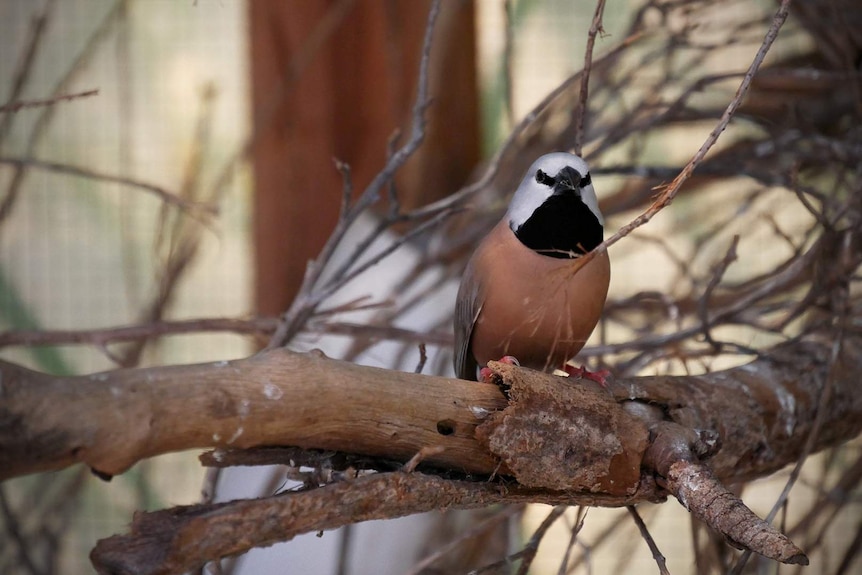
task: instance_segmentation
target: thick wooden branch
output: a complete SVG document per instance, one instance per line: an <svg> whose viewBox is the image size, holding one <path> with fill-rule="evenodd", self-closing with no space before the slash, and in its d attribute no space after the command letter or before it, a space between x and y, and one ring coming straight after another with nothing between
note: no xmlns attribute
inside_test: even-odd
<svg viewBox="0 0 862 575"><path fill-rule="evenodd" d="M494 385L359 366L315 355L275 350L237 361L114 371L78 377L54 377L0 362L0 479L60 468L80 462L107 476L121 473L141 459L168 452L196 448L244 448L279 445L336 450L406 461L424 447L441 446L443 451L425 460L434 466L480 475L513 471L523 485L556 489L573 487L571 474L545 474L556 458L536 448L557 450L571 457L604 441L606 453L617 450L606 477L595 475L576 487L630 493L638 484L637 469L647 446L644 437L651 422L631 406L649 405L659 409L665 418L692 430L712 430L722 444L709 463L719 480L733 482L763 476L796 460L813 425L820 392L827 378L830 341L806 341L780 345L759 359L735 369L698 376L663 376L628 378L611 382L607 389L499 364L494 366L509 385L522 380L511 406ZM816 449L838 444L857 435L862 427L862 394L857 393L856 382L862 372L862 336L847 337L832 377L832 399L825 406ZM556 423L574 436L535 427L535 412L553 408L566 414ZM518 434L532 460L529 466L515 457L518 447L499 438Z"/></svg>
<svg viewBox="0 0 862 575"><path fill-rule="evenodd" d="M268 445L292 445L356 453L402 462L421 451L432 466L456 471L479 481L455 481L398 472L340 482L321 489L260 501L183 508L139 516L130 535L106 540L93 557L102 570L124 572L115 561L117 549L161 549L153 557L180 557L186 538L208 532L206 561L306 532L370 518L391 517L431 509L513 501L618 505L662 499L663 487L736 544L785 562L806 562L803 552L722 493L718 482L744 481L774 471L799 458L820 409L821 424L814 449L840 444L862 430L862 396L855 387L862 370L862 336L848 334L834 363L830 360L833 342L814 338L780 345L745 366L701 376L627 378L602 389L590 382L561 378L493 362L499 386L357 366L316 355L276 350L242 360L188 366L127 370L60 379L3 363L0 411L0 475L7 477L83 462L106 476L121 472L140 459L173 450L204 447L240 449ZM403 482L417 482L408 499L370 513L359 490L394 489ZM335 522L324 514L309 522L293 508L312 505L319 496L333 509L346 505ZM229 544L237 532L227 528L246 521L263 524L275 512L275 525L249 532L240 545ZM693 494L713 485L716 503L692 500ZM828 381L831 399L821 404L820 397ZM270 511L276 503L288 506L282 511ZM157 566L150 572L179 572Z"/></svg>
<svg viewBox="0 0 862 575"><path fill-rule="evenodd" d="M84 463L104 477L122 473L139 460L172 451L209 447L242 448L273 445L289 445L345 451L406 461L424 446L443 446L443 452L428 458L427 463L467 473L491 474L499 463L477 442L473 432L483 414L504 408L507 402L496 387L439 377L413 375L331 360L319 354L299 354L284 350L275 350L241 360L182 366L121 370L77 377L54 377L0 362L0 479Z"/></svg>

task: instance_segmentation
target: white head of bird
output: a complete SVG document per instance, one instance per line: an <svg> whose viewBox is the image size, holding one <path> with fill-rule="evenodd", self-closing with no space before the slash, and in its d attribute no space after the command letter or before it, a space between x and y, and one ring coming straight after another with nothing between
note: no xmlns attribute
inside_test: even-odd
<svg viewBox="0 0 862 575"><path fill-rule="evenodd" d="M575 257L593 249L602 241L604 220L600 210L587 163L581 157L565 152L556 152L542 156L531 165L512 198L506 215L510 228L523 243L535 251L556 257Z"/></svg>

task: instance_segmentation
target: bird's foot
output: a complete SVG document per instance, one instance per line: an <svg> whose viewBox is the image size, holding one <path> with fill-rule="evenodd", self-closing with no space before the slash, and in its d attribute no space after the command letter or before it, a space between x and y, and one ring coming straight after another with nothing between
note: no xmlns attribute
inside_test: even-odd
<svg viewBox="0 0 862 575"><path fill-rule="evenodd" d="M597 383L603 388L607 388L607 382L606 378L612 374L607 370L603 369L593 372L589 371L583 366L578 367L566 363L562 369L571 377L576 377L588 379Z"/></svg>
<svg viewBox="0 0 862 575"><path fill-rule="evenodd" d="M493 378L493 373L492 369L486 366L481 368L479 372L479 381L483 383L494 383ZM506 355L499 359L499 362L511 365L520 366L519 361L513 356Z"/></svg>

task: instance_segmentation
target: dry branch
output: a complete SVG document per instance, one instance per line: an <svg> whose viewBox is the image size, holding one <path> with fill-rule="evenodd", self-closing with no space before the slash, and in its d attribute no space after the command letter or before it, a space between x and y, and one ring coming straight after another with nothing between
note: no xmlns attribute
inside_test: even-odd
<svg viewBox="0 0 862 575"><path fill-rule="evenodd" d="M451 508L478 508L505 502L527 502L566 503L570 498L566 493L540 494L495 483L448 480L418 473L391 472L368 476L298 493L285 493L268 498L217 504L187 506L154 512L136 514L131 534L102 539L90 555L99 573L144 575L151 574L184 573L214 558L240 554L256 546L267 546L309 532L332 529L354 522L397 517L421 512ZM584 496L585 504L602 504L604 498Z"/></svg>
<svg viewBox="0 0 862 575"><path fill-rule="evenodd" d="M709 464L721 481L737 482L768 474L795 460L814 421L819 390L825 381L830 350L829 344L808 340L780 345L753 362L734 369L697 376L659 376L626 378L611 382L609 392L534 372L494 363L495 368L511 388L510 407L494 385L359 366L314 355L275 350L245 359L193 365L121 370L85 376L53 377L7 363L0 364L3 385L0 424L0 479L82 463L106 475L120 474L142 458L177 450L208 447L231 448L284 445L337 450L406 461L424 447L443 446L444 452L430 456L426 463L464 472L491 475L500 463L479 442L484 440L522 484L553 489L572 487L579 478L594 492L637 488L638 476L631 473L647 445L637 438L652 423L630 404L659 406L668 419L688 429L714 431L722 445ZM834 368L833 400L826 405L816 450L854 438L862 425L862 399L853 386L862 368L859 336L846 338L841 359ZM617 453L630 452L608 464L615 471L597 482L616 480L615 488L553 468L555 451L570 449L576 454L591 447L602 453L589 433L618 433ZM556 434L551 442L530 423L537 410L569 419L582 415L585 423ZM520 433L514 424L534 433L536 443L523 451L534 461L520 472L517 448L506 439Z"/></svg>
<svg viewBox="0 0 862 575"><path fill-rule="evenodd" d="M59 95L49 99L17 101L0 105L0 113L13 113L24 109L40 107L51 106L61 102L74 100L99 95L99 89L92 89L75 93Z"/></svg>
<svg viewBox="0 0 862 575"><path fill-rule="evenodd" d="M255 317L247 319L237 318L201 318L182 320L164 320L141 324L77 330L15 330L0 332L0 348L16 346L86 345L104 347L113 344L172 335L195 334L218 332L252 336L265 336L273 333L280 321L275 317ZM321 321L313 320L304 331L310 333L349 335L377 340L396 340L409 343L451 346L453 341L451 332L434 331L430 332L421 332L389 325L375 325L338 321Z"/></svg>
<svg viewBox="0 0 862 575"><path fill-rule="evenodd" d="M121 370L79 377L52 377L9 364L1 364L2 394L0 421L0 479L82 463L107 476L121 473L139 460L170 451L208 447L243 448L270 445L291 445L356 452L406 461L424 446L443 446L445 451L428 459L429 463L467 472L490 473L497 464L472 436L479 419L470 409L493 410L502 408L506 403L495 387L438 377L412 375L338 362L317 355L275 350L246 359L194 365ZM454 431L446 436L438 431L438 423Z"/></svg>
<svg viewBox="0 0 862 575"><path fill-rule="evenodd" d="M28 157L16 157L0 156L0 164L13 166L20 169L29 168L34 168L72 176L83 177L91 180L122 185L151 193L165 203L181 209L198 218L211 216L217 213L217 208L213 205L189 201L170 191L160 186L128 177L103 173L86 168Z"/></svg>
<svg viewBox="0 0 862 575"><path fill-rule="evenodd" d="M158 548L196 560L212 560L309 531L332 528L345 523L449 507L471 507L494 502L539 502L616 506L664 497L654 478L692 507L692 483L675 472L691 463L710 481L735 482L762 476L796 460L817 416L819 394L830 371L831 344L815 337L780 345L749 364L721 372L689 377L654 376L613 380L608 389L502 364L492 364L510 397L508 404L496 386L364 367L309 354L274 350L243 360L176 367L123 370L79 377L51 377L8 364L0 366L3 385L0 419L0 475L4 478L83 462L105 476L120 473L140 459L169 451L199 447L244 448L271 445L291 445L356 453L404 463L421 450L429 467L447 469L480 481L458 481L407 473L379 474L275 499L184 508L140 516L131 535L116 540L124 550ZM840 357L831 367L832 400L821 411L823 426L814 446L819 450L856 436L862 427L862 399L854 387L862 370L862 336L847 336ZM779 534L757 525L757 519L723 530L734 542L783 561L804 561L802 551L770 548ZM738 502L697 502L697 513L719 529ZM375 490L396 491L408 481L410 496L369 512L367 501L378 501ZM308 504L338 511L337 519L295 512ZM103 568L117 559L105 542L96 556ZM260 529L231 530L251 517ZM208 550L202 555L187 555L193 546ZM186 545L189 537L201 539L197 546ZM249 534L235 544L237 531Z"/></svg>

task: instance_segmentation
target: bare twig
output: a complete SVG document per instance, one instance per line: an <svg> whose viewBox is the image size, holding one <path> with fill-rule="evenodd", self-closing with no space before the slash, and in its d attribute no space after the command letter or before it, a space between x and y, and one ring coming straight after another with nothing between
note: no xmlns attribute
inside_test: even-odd
<svg viewBox="0 0 862 575"><path fill-rule="evenodd" d="M343 182L342 199L339 214L339 219L347 217L353 192L353 186L351 174L351 170L349 164L342 162L337 159L333 159L336 169L341 173Z"/></svg>
<svg viewBox="0 0 862 575"><path fill-rule="evenodd" d="M186 200L160 186L128 177L103 173L92 169L33 158L27 158L0 156L0 164L10 165L19 168L34 168L72 176L81 177L100 182L119 184L151 193L165 203L179 208L193 216L215 215L217 210L216 206Z"/></svg>
<svg viewBox="0 0 862 575"><path fill-rule="evenodd" d="M720 345L713 340L709 322L709 306L711 295L720 283L727 269L737 258L736 250L739 240L739 235L735 235L724 257L718 264L706 288L698 306L705 339L712 347L717 352L721 350Z"/></svg>
<svg viewBox="0 0 862 575"><path fill-rule="evenodd" d="M667 185L648 209L616 232L583 258L588 262L598 253L602 252L636 229L644 225L669 204L702 161L724 131L736 113L767 53L771 47L788 15L790 0L782 0L764 40L742 81L734 97L728 105L718 123L698 150L671 183Z"/></svg>
<svg viewBox="0 0 862 575"><path fill-rule="evenodd" d="M421 449L403 466L402 470L406 473L412 473L423 460L441 454L445 448L439 445L437 446L426 446Z"/></svg>
<svg viewBox="0 0 862 575"><path fill-rule="evenodd" d="M504 507L462 533L444 545L439 547L410 568L404 575L419 575L443 557L447 555L464 543L493 530L501 523L523 512L523 505L510 505Z"/></svg>
<svg viewBox="0 0 862 575"><path fill-rule="evenodd" d="M589 80L593 62L592 58L596 35L603 31L602 24L603 13L605 5L605 0L598 0L596 6L592 22L588 33L584 59L584 64L580 88L578 106L576 114L574 144L574 153L580 156L582 153L585 119L587 115L589 88Z"/></svg>
<svg viewBox="0 0 862 575"><path fill-rule="evenodd" d="M68 69L55 85L51 95L56 96L68 92L70 86L85 65L94 55L97 47L101 45L125 8L129 0L117 0L89 38L80 52L76 55ZM14 173L7 186L5 195L0 203L0 224L7 220L13 209L26 176L26 165L16 165ZM56 106L48 106L42 108L39 116L30 132L23 158L31 158L35 153L36 149L53 117Z"/></svg>
<svg viewBox="0 0 862 575"><path fill-rule="evenodd" d="M511 0L504 0L503 4L504 28L505 32L503 54L504 109L506 113L507 127L511 129L515 124L513 87L513 58L514 36L513 6Z"/></svg>
<svg viewBox="0 0 862 575"><path fill-rule="evenodd" d="M209 332L229 332L247 335L265 335L273 333L278 323L278 317L261 317L248 319L228 318L206 318L183 320L161 321L125 326L86 330L20 330L0 332L0 347L84 344L103 347L111 344L165 336ZM447 332L420 332L388 325L371 325L346 322L318 322L314 321L305 329L310 333L323 333L347 335L382 340L394 340L417 344L452 345L452 334Z"/></svg>
<svg viewBox="0 0 862 575"><path fill-rule="evenodd" d="M44 572L36 563L35 559L31 555L27 539L22 529L18 518L8 502L4 488L0 484L0 512L2 512L4 526L9 536L10 540L15 542L17 550L18 557L20 561L30 574L35 575L40 575Z"/></svg>
<svg viewBox="0 0 862 575"><path fill-rule="evenodd" d="M535 557L541 542L548 530L553 524L565 511L567 507L563 505L558 505L551 510L547 516L535 531L523 549L501 560L470 572L470 575L477 575L488 572L497 572L500 568L512 565L516 560L521 559L521 563L516 575L526 575Z"/></svg>
<svg viewBox="0 0 862 575"><path fill-rule="evenodd" d="M578 506L575 525L570 528L570 538L558 571L558 575L566 575L569 570L568 562L572 551L575 545L578 541L578 535L583 528L586 516L589 508Z"/></svg>
<svg viewBox="0 0 862 575"><path fill-rule="evenodd" d="M9 95L6 100L11 103L0 107L0 112L16 110L14 102L20 97L31 75L35 59L42 42L45 31L56 4L56 0L46 0L42 10L33 20L29 38L25 48L23 57L16 70ZM0 149L9 132L13 121L13 116L9 115L0 118Z"/></svg>
<svg viewBox="0 0 862 575"><path fill-rule="evenodd" d="M158 270L158 281L157 290L139 314L140 322L147 323L160 321L171 302L182 279L188 272L200 249L204 228L185 218L171 218L163 208L157 231L156 248L162 247L164 252L162 268ZM194 130L194 137L188 153L179 194L183 200L193 202L200 194L200 180L204 158L209 146L216 90L212 84L206 84L200 94L200 108ZM135 340L120 356L119 365L126 367L137 365L147 342L143 340ZM217 205L217 198L208 198L213 208Z"/></svg>
<svg viewBox="0 0 862 575"><path fill-rule="evenodd" d="M2 105L0 105L0 113L13 113L24 109L51 106L61 102L74 100L99 95L99 89L93 89L76 93L59 95L49 99L17 101Z"/></svg>
<svg viewBox="0 0 862 575"><path fill-rule="evenodd" d="M542 112L546 110L552 102L565 93L581 79L581 72L576 72L551 91L527 114L522 118L488 163L481 178L475 182L446 197L415 210L412 217L421 218L460 206L481 190L487 188L497 174L502 160L515 148L519 138L530 128L535 125ZM628 37L613 49L596 61L594 65L600 63L605 64L613 60L643 37L640 33Z"/></svg>
<svg viewBox="0 0 862 575"><path fill-rule="evenodd" d="M643 520L640 516L635 506L627 506L627 509L632 517L642 537L648 545L661 575L670 575L667 568L665 558L658 548L647 527Z"/></svg>
<svg viewBox="0 0 862 575"><path fill-rule="evenodd" d="M354 530L354 525L348 524L341 528L339 532L340 537L338 554L338 558L336 570L336 575L347 575L349 571L349 558L353 540Z"/></svg>
<svg viewBox="0 0 862 575"><path fill-rule="evenodd" d="M419 361L416 368L415 367L414 373L422 373L428 358L427 357L426 346L424 342L421 342L418 346L420 356Z"/></svg>

